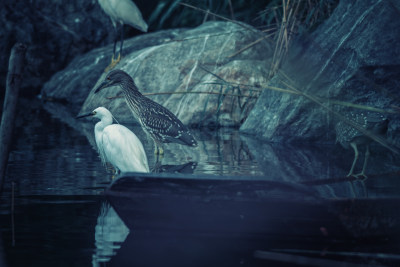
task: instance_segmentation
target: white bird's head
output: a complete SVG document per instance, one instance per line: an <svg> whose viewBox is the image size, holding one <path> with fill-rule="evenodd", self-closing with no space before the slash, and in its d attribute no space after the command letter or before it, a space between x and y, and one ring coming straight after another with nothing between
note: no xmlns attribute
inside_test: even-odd
<svg viewBox="0 0 400 267"><path fill-rule="evenodd" d="M111 123L113 117L110 111L107 109L103 107L99 107L97 108L91 112L86 114L80 115L75 118L79 119L80 118L92 116L92 117L97 118L101 120L107 119L110 120L111 118Z"/></svg>

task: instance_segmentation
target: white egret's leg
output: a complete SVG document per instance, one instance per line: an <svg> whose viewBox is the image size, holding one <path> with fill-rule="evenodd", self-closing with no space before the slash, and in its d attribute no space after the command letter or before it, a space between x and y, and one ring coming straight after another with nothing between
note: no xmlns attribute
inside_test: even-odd
<svg viewBox="0 0 400 267"><path fill-rule="evenodd" d="M121 28L121 32L120 47L118 57L118 62L121 59L123 47L124 37L124 27L122 24Z"/></svg>

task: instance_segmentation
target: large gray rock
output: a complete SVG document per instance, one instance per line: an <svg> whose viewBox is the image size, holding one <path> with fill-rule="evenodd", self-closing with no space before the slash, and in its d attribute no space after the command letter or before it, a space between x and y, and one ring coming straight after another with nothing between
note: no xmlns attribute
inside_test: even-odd
<svg viewBox="0 0 400 267"><path fill-rule="evenodd" d="M42 97L47 100L55 100L70 104L71 107L75 113L79 112L89 93L100 77L104 74L104 69L110 64L113 49L113 44L95 49L83 55L75 57L65 69L54 74L49 81L44 84L41 93ZM156 33L151 33L138 36L132 39L126 40L124 44L123 54L126 55L150 46L158 45L173 37L182 30L169 30ZM153 38L156 34L157 38Z"/></svg>
<svg viewBox="0 0 400 267"><path fill-rule="evenodd" d="M239 126L247 117L255 102L260 90L260 85L266 83L268 66L267 61L271 52L266 41L259 43L240 53L236 52L261 37L259 32L249 27L227 22L209 22L193 29L181 29L164 31L143 35L126 41L123 58L116 68L124 70L132 76L139 89L143 94L150 93L161 93L149 97L169 109L181 119L184 124L234 126ZM132 122L134 119L123 98L108 99L107 97L121 95L121 90L117 87L106 89L97 94L93 92L94 86L104 79L106 74L102 72L108 63L105 57L111 53L111 46L105 48L92 51L84 56L75 60L63 71L55 75L45 86L42 92L48 97L65 100L69 102L80 104L85 100L81 109L81 113L90 111L99 106L106 106L120 122ZM171 92L181 92L178 94L171 94Z"/></svg>
<svg viewBox="0 0 400 267"><path fill-rule="evenodd" d="M399 6L398 1L352 0L345 0L340 2L331 17L326 21L311 35L298 41L294 44L281 72L274 76L269 85L289 89L285 84L289 84L311 97L319 97L325 105L329 104L328 99L386 109L391 109L393 105L398 107L400 103L398 88L400 81L400 37ZM307 97L264 89L251 113L239 130L273 142L333 142L335 138L333 127L336 122L336 117ZM400 126L398 115L392 116L388 115L391 119L389 131L395 142L399 143L399 137L394 137L393 132L399 132ZM347 111L344 106L335 104L328 106L336 111L343 113Z"/></svg>

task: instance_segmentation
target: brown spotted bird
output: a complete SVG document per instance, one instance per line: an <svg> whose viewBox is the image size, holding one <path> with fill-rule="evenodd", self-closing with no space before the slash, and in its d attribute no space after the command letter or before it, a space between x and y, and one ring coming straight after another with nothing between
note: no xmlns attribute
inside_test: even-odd
<svg viewBox="0 0 400 267"><path fill-rule="evenodd" d="M113 86L118 86L122 88L125 99L134 116L140 123L145 132L153 139L155 146L155 154L163 154L163 143L177 143L189 146L196 147L197 143L189 129L170 111L161 105L146 97L140 93L131 76L121 70L114 70L107 74L104 80L95 90L96 93L105 88Z"/></svg>

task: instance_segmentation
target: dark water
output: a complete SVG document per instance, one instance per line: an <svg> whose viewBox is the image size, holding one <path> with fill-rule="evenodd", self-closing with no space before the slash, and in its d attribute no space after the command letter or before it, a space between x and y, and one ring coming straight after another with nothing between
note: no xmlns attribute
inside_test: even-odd
<svg viewBox="0 0 400 267"><path fill-rule="evenodd" d="M315 209L321 216L333 212L346 233L345 237L328 235L324 225L318 228L318 235L309 237L296 233L296 225L290 225L286 234L287 225L282 225L275 234L267 231L256 233L175 231L142 227L137 229L123 222L104 196L104 190L112 180L112 174L101 165L98 155L90 143L94 122L74 124L73 119L63 121L41 108L40 103L29 103L32 108L27 112L20 112L12 152L10 157L5 188L0 207L0 266L292 266L296 264L307 266L359 266L370 265L395 266L400 263L399 220L394 203L400 199L400 182L396 165L386 163L394 158L378 148L370 168L370 178L363 182L344 178L352 159L352 153L336 147L285 147L268 144L240 135L236 129L223 129L215 131L195 131L199 146L195 151L191 148L172 145L166 147L166 154L158 167L152 151L152 144L146 140L140 128L132 127L142 140L149 158L150 167L163 171L218 175L241 175L274 181L282 181L305 185L319 197L329 200L329 207ZM369 208L373 214L366 215L364 200L381 199L382 203L372 203ZM303 217L301 225L307 225L308 217Z"/></svg>

